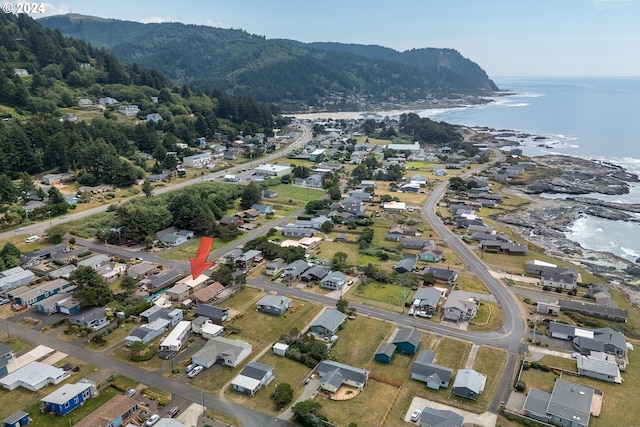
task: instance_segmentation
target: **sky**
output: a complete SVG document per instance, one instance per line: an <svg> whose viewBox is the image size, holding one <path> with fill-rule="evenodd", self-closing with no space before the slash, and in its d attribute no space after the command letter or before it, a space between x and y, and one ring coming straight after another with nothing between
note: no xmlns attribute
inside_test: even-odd
<svg viewBox="0 0 640 427"><path fill-rule="evenodd" d="M325 0L321 1L293 0L157 0L147 1L125 0L64 0L43 3L44 14L32 14L33 17L72 13L148 23L173 22L239 29L268 38L284 38L307 42L324 41L380 45L402 51L414 48L452 48L481 66L491 77L524 76L640 76L640 0L404 0L396 2L375 0Z"/></svg>

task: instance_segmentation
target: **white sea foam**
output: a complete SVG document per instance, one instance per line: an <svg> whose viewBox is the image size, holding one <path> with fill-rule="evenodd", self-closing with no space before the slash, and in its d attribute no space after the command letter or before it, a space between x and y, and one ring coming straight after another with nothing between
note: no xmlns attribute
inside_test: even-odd
<svg viewBox="0 0 640 427"><path fill-rule="evenodd" d="M620 249L626 254L632 257L634 257L638 258L640 255L640 253L632 249L626 248L622 246L620 246Z"/></svg>

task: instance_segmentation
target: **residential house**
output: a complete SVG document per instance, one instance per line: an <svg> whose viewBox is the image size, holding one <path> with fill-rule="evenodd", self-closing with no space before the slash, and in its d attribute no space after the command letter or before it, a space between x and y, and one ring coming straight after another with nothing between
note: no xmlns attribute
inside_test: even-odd
<svg viewBox="0 0 640 427"><path fill-rule="evenodd" d="M257 204L253 204L250 209L257 210L260 214L264 215L269 214L274 212L273 206L269 205Z"/></svg>
<svg viewBox="0 0 640 427"><path fill-rule="evenodd" d="M153 122L158 123L158 122L163 120L162 116L160 114L156 113L150 113L145 116L145 120L148 122Z"/></svg>
<svg viewBox="0 0 640 427"><path fill-rule="evenodd" d="M436 390L443 388L447 388L453 374L453 369L436 364L435 353L431 350L424 349L420 352L413 363L411 369L411 378L426 383L427 387Z"/></svg>
<svg viewBox="0 0 640 427"><path fill-rule="evenodd" d="M138 114L140 110L138 106L136 105L122 105L117 108L117 111L125 115L129 116L133 116Z"/></svg>
<svg viewBox="0 0 640 427"><path fill-rule="evenodd" d="M31 420L28 413L23 411L17 411L2 421L2 427L22 427L28 424Z"/></svg>
<svg viewBox="0 0 640 427"><path fill-rule="evenodd" d="M361 189L356 189L349 192L349 197L352 198L358 199L364 201L370 201L372 198L372 193Z"/></svg>
<svg viewBox="0 0 640 427"><path fill-rule="evenodd" d="M403 249L415 249L420 250L424 248L432 248L436 245L433 240L425 239L415 239L402 237L400 241Z"/></svg>
<svg viewBox="0 0 640 427"><path fill-rule="evenodd" d="M481 251L487 251L494 250L499 253L513 255L518 255L522 256L526 255L528 249L526 245L521 244L513 242L509 242L500 240L485 240L481 242Z"/></svg>
<svg viewBox="0 0 640 427"><path fill-rule="evenodd" d="M31 391L35 391L39 390L47 385L57 385L71 375L62 369L40 362L34 361L19 368L0 379L0 383L6 390L13 390L20 386Z"/></svg>
<svg viewBox="0 0 640 427"><path fill-rule="evenodd" d="M127 275L137 280L140 280L158 272L160 267L156 264L154 264L145 261L138 264L131 265L127 271Z"/></svg>
<svg viewBox="0 0 640 427"><path fill-rule="evenodd" d="M191 295L191 299L196 303L200 304L209 302L216 298L224 289L224 285L219 282L215 282L203 288L197 290Z"/></svg>
<svg viewBox="0 0 640 427"><path fill-rule="evenodd" d="M369 375L369 371L364 370L337 362L328 360L323 360L317 366L318 373L320 377L320 388L331 393L335 393L342 385L347 385L361 390L367 383Z"/></svg>
<svg viewBox="0 0 640 427"><path fill-rule="evenodd" d="M126 264L117 262L110 262L100 266L96 270L105 281L109 282L118 278L122 273L126 272L127 266Z"/></svg>
<svg viewBox="0 0 640 427"><path fill-rule="evenodd" d="M248 250L235 260L235 264L240 268L244 269L248 268L255 262L261 262L264 258L262 251L256 250Z"/></svg>
<svg viewBox="0 0 640 427"><path fill-rule="evenodd" d="M78 266L82 266L89 267L95 270L102 265L109 262L110 260L108 256L100 254L96 255L88 258L78 262Z"/></svg>
<svg viewBox="0 0 640 427"><path fill-rule="evenodd" d="M559 287L566 290L574 290L577 286L577 277L570 273L564 274L557 274L550 271L546 271L541 274L541 277L543 286L549 286L553 288Z"/></svg>
<svg viewBox="0 0 640 427"><path fill-rule="evenodd" d="M245 366L238 376L237 375L231 383L233 390L253 396L259 389L267 386L275 378L273 374L273 367L257 362L253 362Z"/></svg>
<svg viewBox="0 0 640 427"><path fill-rule="evenodd" d="M577 356L577 363L578 373L581 375L609 382L614 382L618 384L622 383L619 366L614 356L603 352L591 351L590 355L581 355Z"/></svg>
<svg viewBox="0 0 640 427"><path fill-rule="evenodd" d="M418 310L423 311L429 314L434 313L437 309L438 304L440 299L442 295L442 291L438 289L431 287L419 287L413 297L413 304Z"/></svg>
<svg viewBox="0 0 640 427"><path fill-rule="evenodd" d="M459 369L452 387L452 391L454 395L470 399L475 401L484 390L487 378L486 375L480 373L472 369Z"/></svg>
<svg viewBox="0 0 640 427"><path fill-rule="evenodd" d="M70 251L70 247L64 243L54 245L39 250L24 254L21 257L21 261L26 264L35 265L37 260L38 261L46 260L58 257L62 257Z"/></svg>
<svg viewBox="0 0 640 427"><path fill-rule="evenodd" d="M416 259L414 258L404 258L394 265L394 270L399 273L406 273L410 272L414 270L416 266Z"/></svg>
<svg viewBox="0 0 640 427"><path fill-rule="evenodd" d="M338 310L332 309L327 309L314 320L309 328L309 333L319 336L326 337L330 337L336 334L339 329L346 320L346 315Z"/></svg>
<svg viewBox="0 0 640 427"><path fill-rule="evenodd" d="M109 325L110 322L107 317L106 310L102 307L94 307L84 311L68 316L69 323L82 327L90 328L94 332L99 330Z"/></svg>
<svg viewBox="0 0 640 427"><path fill-rule="evenodd" d="M437 262L442 261L443 257L443 255L442 251L436 249L426 248L422 249L418 256L418 257L420 261L431 262Z"/></svg>
<svg viewBox="0 0 640 427"><path fill-rule="evenodd" d="M68 279L71 273L77 269L76 265L70 264L69 264L52 271L48 272L48 277L52 279L56 279L61 278ZM0 286L0 290L2 289Z"/></svg>
<svg viewBox="0 0 640 427"><path fill-rule="evenodd" d="M204 316L212 320L214 324L220 325L228 319L228 310L229 309L208 304L199 304L196 309L195 315L200 316Z"/></svg>
<svg viewBox="0 0 640 427"><path fill-rule="evenodd" d="M117 427L127 425L127 421L133 418L139 409L139 403L137 399L128 396L124 394L118 394L109 400L104 404L92 412L79 422L74 425L74 427L93 427L100 426Z"/></svg>
<svg viewBox="0 0 640 427"><path fill-rule="evenodd" d="M452 283L456 281L458 276L458 272L454 270L446 269L435 267L427 267L422 270L422 275L433 274L434 278L439 282L444 283Z"/></svg>
<svg viewBox="0 0 640 427"><path fill-rule="evenodd" d="M56 302L56 312L58 312L69 315L78 312L82 307L81 302L77 299L72 294Z"/></svg>
<svg viewBox="0 0 640 427"><path fill-rule="evenodd" d="M14 357L14 352L12 348L7 345L3 343L0 343L0 360L4 360L7 362L13 359Z"/></svg>
<svg viewBox="0 0 640 427"><path fill-rule="evenodd" d="M171 328L175 327L183 318L183 312L179 309L172 310L155 305L141 313L140 317L142 321L146 321L147 323L133 330L130 335L124 339L126 345L130 346L135 342L141 342L145 345L164 333Z"/></svg>
<svg viewBox="0 0 640 427"><path fill-rule="evenodd" d="M21 267L14 267L0 272L0 292L6 292L24 285L29 283L35 279L35 275L32 271L24 269Z"/></svg>
<svg viewBox="0 0 640 427"><path fill-rule="evenodd" d="M464 425L464 417L452 411L432 408L427 406L422 411L420 421L422 427L459 427Z"/></svg>
<svg viewBox="0 0 640 427"><path fill-rule="evenodd" d="M392 341L396 345L396 349L399 353L408 354L414 354L418 349L421 343L422 333L416 329L404 328L398 331Z"/></svg>
<svg viewBox="0 0 640 427"><path fill-rule="evenodd" d="M110 97L102 97L98 99L98 104L101 105L110 105L118 103L118 100L114 98Z"/></svg>
<svg viewBox="0 0 640 427"><path fill-rule="evenodd" d="M73 299L72 292L78 288L74 286L67 289L70 293L59 293L44 299L36 303L35 306L36 311L41 313L48 314L53 314L59 312L58 302L68 299Z"/></svg>
<svg viewBox="0 0 640 427"><path fill-rule="evenodd" d="M367 189L368 188L373 188L373 189L377 188L377 185L375 181L369 180L362 180L360 184L360 187L363 191Z"/></svg>
<svg viewBox="0 0 640 427"><path fill-rule="evenodd" d="M320 287L323 288L335 290L338 290L342 288L346 282L346 275L339 271L332 271L320 281Z"/></svg>
<svg viewBox="0 0 640 427"><path fill-rule="evenodd" d="M265 270L265 274L270 275L274 275L281 271L284 266L286 265L286 261L281 258L277 258L272 261L266 265Z"/></svg>
<svg viewBox="0 0 640 427"><path fill-rule="evenodd" d="M282 228L281 231L282 236L287 237L312 237L316 235L317 231L309 228L290 227L288 226Z"/></svg>
<svg viewBox="0 0 640 427"><path fill-rule="evenodd" d="M296 260L286 266L283 271L281 275L282 279L291 281L297 279L307 270L309 266L306 261L302 260Z"/></svg>
<svg viewBox="0 0 640 427"><path fill-rule="evenodd" d="M406 209L406 204L407 203L403 202L389 201L391 202L383 202L382 207L385 212L398 213L404 212Z"/></svg>
<svg viewBox="0 0 640 427"><path fill-rule="evenodd" d="M78 100L77 105L82 108L90 107L93 105L93 101L89 99L85 98L82 98Z"/></svg>
<svg viewBox="0 0 640 427"><path fill-rule="evenodd" d="M218 220L219 225L224 226L234 225L238 227L241 226L244 222L243 218L238 216L230 216L226 215L228 216L224 216Z"/></svg>
<svg viewBox="0 0 640 427"><path fill-rule="evenodd" d="M537 301L537 307L536 312L539 313L558 316L560 312L560 307L557 302L555 303L549 302Z"/></svg>
<svg viewBox="0 0 640 427"><path fill-rule="evenodd" d="M26 69L16 68L14 70L14 75L18 76L19 77L25 77L29 76L29 72Z"/></svg>
<svg viewBox="0 0 640 427"><path fill-rule="evenodd" d="M479 303L476 299L470 297L468 293L461 291L454 290L450 294L445 303L443 308L444 312L443 319L457 322L462 321L468 321L476 316Z"/></svg>
<svg viewBox="0 0 640 427"><path fill-rule="evenodd" d="M167 246L174 247L178 246L187 242L188 240L186 236L175 234L165 234L160 239L161 243Z"/></svg>
<svg viewBox="0 0 640 427"><path fill-rule="evenodd" d="M567 312L576 312L587 316L622 322L626 322L628 317L628 311L614 307L603 305L587 303L579 300L571 300L559 299L558 304L559 310Z"/></svg>
<svg viewBox="0 0 640 427"><path fill-rule="evenodd" d="M29 307L51 296L61 293L72 285L65 279L55 279L55 280L43 283L33 288L24 287L11 291L10 295L13 297L14 303L22 306Z"/></svg>
<svg viewBox="0 0 640 427"><path fill-rule="evenodd" d="M60 173L56 174L46 174L42 176L41 181L42 184L52 186L59 186L72 179L74 177L69 173Z"/></svg>
<svg viewBox="0 0 640 427"><path fill-rule="evenodd" d="M374 357L376 361L383 363L390 363L396 350L396 345L392 343L386 342L382 342L378 347L375 352Z"/></svg>
<svg viewBox="0 0 640 427"><path fill-rule="evenodd" d="M270 190L263 190L262 193L262 197L265 198L276 198L278 197L278 193L274 191Z"/></svg>
<svg viewBox="0 0 640 427"><path fill-rule="evenodd" d="M86 381L73 384L65 384L56 390L41 399L44 407L47 411L54 413L58 415L64 416L78 407L82 405L96 393L96 387L94 383Z"/></svg>
<svg viewBox="0 0 640 427"><path fill-rule="evenodd" d="M305 271L301 276L301 280L305 282L310 282L319 281L329 274L331 268L327 266L318 265L314 265Z"/></svg>
<svg viewBox="0 0 640 427"><path fill-rule="evenodd" d="M352 197L347 197L341 201L341 206L345 213L346 212L357 216L361 216L365 214L365 207L362 200Z"/></svg>
<svg viewBox="0 0 640 427"><path fill-rule="evenodd" d="M181 350L186 343L191 332L191 322L187 321L180 321L173 329L165 339L160 343L159 348L160 351L169 352L177 352Z"/></svg>
<svg viewBox="0 0 640 427"><path fill-rule="evenodd" d="M623 334L610 328L588 329L557 322L549 322L548 327L548 335L555 338L571 341L576 349L585 354L590 354L591 351L599 351L614 355L620 358L624 358L629 347Z"/></svg>
<svg viewBox="0 0 640 427"><path fill-rule="evenodd" d="M270 295L266 295L257 302L257 310L271 314L280 315L284 314L286 310L290 308L292 301L290 298L282 296L268 294Z"/></svg>
<svg viewBox="0 0 640 427"><path fill-rule="evenodd" d="M204 347L192 356L192 362L205 368L209 368L218 362L233 368L237 366L250 355L252 348L251 344L241 340L235 340L227 338L221 336L217 336L208 340Z"/></svg>
<svg viewBox="0 0 640 427"><path fill-rule="evenodd" d="M563 427L588 427L589 425L594 396L596 392L593 388L558 378L555 383L551 393L545 392L535 389L530 389L526 397L523 407L523 413L530 418Z"/></svg>
<svg viewBox="0 0 640 427"><path fill-rule="evenodd" d="M163 273L152 274L152 275L138 282L145 287L147 291L153 293L165 288L171 285L177 281L183 274L181 271L175 270L172 269Z"/></svg>

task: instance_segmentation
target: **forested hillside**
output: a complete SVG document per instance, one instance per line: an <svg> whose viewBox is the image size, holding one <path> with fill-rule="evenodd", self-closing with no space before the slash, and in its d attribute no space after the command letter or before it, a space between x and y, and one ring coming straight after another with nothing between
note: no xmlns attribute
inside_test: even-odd
<svg viewBox="0 0 640 427"><path fill-rule="evenodd" d="M487 94L498 89L478 65L450 49L419 49L402 53L378 46L345 45L336 43L322 43L306 44L289 40L270 40L238 30L225 29L176 23L145 24L68 14L41 19L43 25L60 30L63 34L81 38L108 49L126 63L135 62L143 66L158 68L169 80L198 88L216 88L232 95L249 96L261 101L292 107L314 106L332 109L365 108L377 102L407 102L451 96Z"/></svg>
<svg viewBox="0 0 640 427"><path fill-rule="evenodd" d="M159 168L175 166L176 158L166 154L170 151L177 152L179 156L190 153L191 148L180 150L177 144L182 143L195 147L197 137L212 138L214 134L225 134L232 138L240 134L272 133L273 118L271 110L247 98L232 98L220 93L197 93L184 86L169 86L160 72L131 64L121 64L112 54L101 48L95 48L86 42L63 37L58 31L44 28L36 21L25 15L0 14L0 113L3 119L0 123L0 174L1 187L0 202L12 202L18 197L17 189L3 184L22 177L24 172L33 175L49 172L73 172L80 181L92 186L101 183L127 186L144 176L147 164L140 152L153 156ZM119 105L136 105L139 109L138 114L126 115L117 111ZM145 119L148 114L158 114L161 119L157 121ZM118 103L98 104L100 99L112 99Z"/></svg>

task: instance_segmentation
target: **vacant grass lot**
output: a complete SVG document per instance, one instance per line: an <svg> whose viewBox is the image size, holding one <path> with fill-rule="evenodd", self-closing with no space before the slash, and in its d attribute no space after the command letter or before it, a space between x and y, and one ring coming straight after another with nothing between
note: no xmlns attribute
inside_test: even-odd
<svg viewBox="0 0 640 427"><path fill-rule="evenodd" d="M331 350L331 354L332 358L339 362L363 368L369 370L373 363L374 353L380 343L385 342L391 335L396 326L388 322L357 315L355 320L349 320L344 324L344 328L338 332L339 338Z"/></svg>
<svg viewBox="0 0 640 427"><path fill-rule="evenodd" d="M493 302L487 301L482 301L478 310L478 314L468 326L468 330L471 331L481 332L498 330L504 323L504 312L501 306Z"/></svg>
<svg viewBox="0 0 640 427"><path fill-rule="evenodd" d="M382 308L392 312L401 313L404 311L404 302L409 296L413 295L413 291L407 287L397 285L388 283L382 283L368 280L366 284L360 283L348 294L348 299L364 304Z"/></svg>
<svg viewBox="0 0 640 427"><path fill-rule="evenodd" d="M472 345L470 342L448 337L441 337L439 340L435 348L436 356L438 364L456 369L464 368L468 359Z"/></svg>
<svg viewBox="0 0 640 427"><path fill-rule="evenodd" d="M293 185L282 184L267 188L278 193L278 197L271 199L263 199L264 203L273 201L273 202L289 204L290 199L297 203L295 205L304 206L308 201L322 199L326 194L326 190Z"/></svg>
<svg viewBox="0 0 640 427"><path fill-rule="evenodd" d="M181 245L174 248L170 248L157 253L157 256L165 259L184 262L189 261L189 257L195 257L197 253L201 238L194 238ZM224 242L220 239L214 239L214 242L211 251L216 250L229 244L231 242Z"/></svg>

